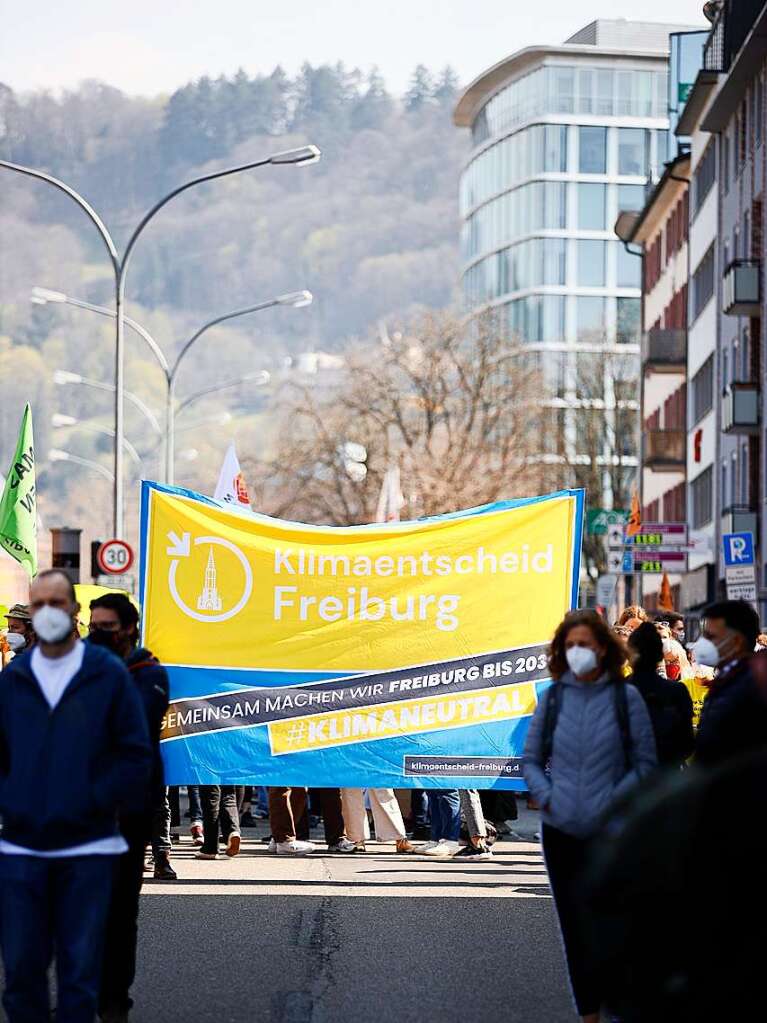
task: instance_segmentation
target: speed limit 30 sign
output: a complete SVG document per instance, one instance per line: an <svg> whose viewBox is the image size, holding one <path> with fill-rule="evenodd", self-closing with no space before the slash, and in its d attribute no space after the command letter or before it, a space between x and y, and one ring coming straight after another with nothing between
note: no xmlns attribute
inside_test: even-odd
<svg viewBox="0 0 767 1023"><path fill-rule="evenodd" d="M134 553L131 547L127 542L117 539L112 539L102 543L97 552L97 564L105 574L121 574L127 572L132 566L134 559Z"/></svg>

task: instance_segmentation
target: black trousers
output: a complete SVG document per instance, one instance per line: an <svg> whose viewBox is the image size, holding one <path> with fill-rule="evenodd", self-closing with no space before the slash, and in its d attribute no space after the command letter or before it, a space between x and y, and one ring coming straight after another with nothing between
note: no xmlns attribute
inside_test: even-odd
<svg viewBox="0 0 767 1023"><path fill-rule="evenodd" d="M121 819L120 828L130 847L126 853L116 858L114 878L104 940L104 953L99 1001L99 1010L118 1009L129 1010L133 1004L129 994L136 973L136 952L140 895L143 879L144 856L147 838L152 826L151 814L144 819L140 818Z"/></svg>
<svg viewBox="0 0 767 1023"><path fill-rule="evenodd" d="M586 913L582 898L581 878L588 861L589 840L576 838L544 823L542 830L543 850L564 944L570 982L578 1013L582 1016L599 1012L603 1001L598 973L589 950L591 944L586 928Z"/></svg>
<svg viewBox="0 0 767 1023"><path fill-rule="evenodd" d="M216 853L218 848L219 829L225 841L233 833L240 834L239 811L244 791L243 786L200 786L200 795L203 818L204 841L202 853Z"/></svg>

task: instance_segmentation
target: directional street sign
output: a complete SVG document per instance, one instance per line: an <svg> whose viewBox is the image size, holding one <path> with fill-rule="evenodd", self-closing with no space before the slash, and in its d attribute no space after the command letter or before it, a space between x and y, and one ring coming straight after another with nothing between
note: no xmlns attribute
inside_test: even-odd
<svg viewBox="0 0 767 1023"><path fill-rule="evenodd" d="M669 572L681 574L688 572L688 557L686 552L675 550L657 549L647 548L642 550L634 550L633 555L633 571L639 573L660 573Z"/></svg>
<svg viewBox="0 0 767 1023"><path fill-rule="evenodd" d="M688 541L688 527L686 523L642 523L640 532L631 537L626 537L626 543L636 546L665 546L686 545Z"/></svg>

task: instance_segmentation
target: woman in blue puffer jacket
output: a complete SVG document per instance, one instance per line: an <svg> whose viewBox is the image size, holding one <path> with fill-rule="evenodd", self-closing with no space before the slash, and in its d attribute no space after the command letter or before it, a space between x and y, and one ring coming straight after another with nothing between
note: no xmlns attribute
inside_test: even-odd
<svg viewBox="0 0 767 1023"><path fill-rule="evenodd" d="M656 750L651 722L641 694L623 679L626 650L599 615L589 610L568 613L556 632L549 651L549 666L553 683L539 701L529 729L523 760L524 775L530 792L542 808L542 843L550 882L557 909L574 999L583 1023L597 1023L602 1000L599 981L592 964L584 931L579 880L588 859L589 840L604 825L616 803L656 766Z"/></svg>

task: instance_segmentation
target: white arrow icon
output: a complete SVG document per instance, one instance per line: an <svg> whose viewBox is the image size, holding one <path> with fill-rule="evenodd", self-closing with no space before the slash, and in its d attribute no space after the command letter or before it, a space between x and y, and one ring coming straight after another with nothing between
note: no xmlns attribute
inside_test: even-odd
<svg viewBox="0 0 767 1023"><path fill-rule="evenodd" d="M171 531L167 535L170 545L165 552L172 557L188 557L191 549L190 538L190 534L186 531L180 538L175 532Z"/></svg>

